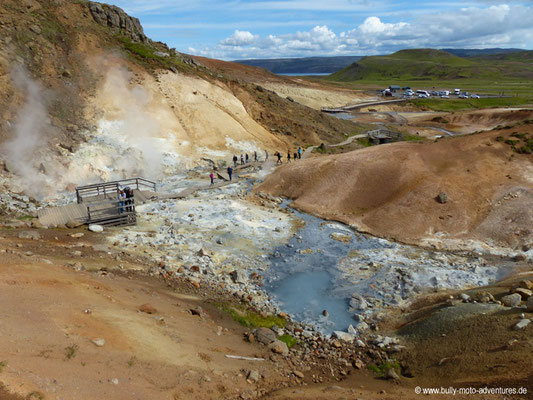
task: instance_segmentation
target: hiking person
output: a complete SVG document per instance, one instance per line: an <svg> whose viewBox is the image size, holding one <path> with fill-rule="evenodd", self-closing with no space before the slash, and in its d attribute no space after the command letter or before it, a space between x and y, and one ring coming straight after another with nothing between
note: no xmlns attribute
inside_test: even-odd
<svg viewBox="0 0 533 400"><path fill-rule="evenodd" d="M291 161L291 156L290 149L287 154L287 162L290 163Z"/></svg>
<svg viewBox="0 0 533 400"><path fill-rule="evenodd" d="M247 153L245 155L245 162L248 163L249 161L249 157Z"/></svg>
<svg viewBox="0 0 533 400"><path fill-rule="evenodd" d="M232 181L232 177L233 169L231 166L228 166L227 171L229 178L230 181Z"/></svg>
<svg viewBox="0 0 533 400"><path fill-rule="evenodd" d="M258 160L257 151L254 151L254 161L257 162Z"/></svg>
<svg viewBox="0 0 533 400"><path fill-rule="evenodd" d="M297 152L294 152L293 155L293 159L296 160L298 156L297 157Z"/></svg>
<svg viewBox="0 0 533 400"><path fill-rule="evenodd" d="M298 149L298 158L301 159L302 153L302 149L300 146Z"/></svg>
<svg viewBox="0 0 533 400"><path fill-rule="evenodd" d="M211 185L214 185L214 174L212 171L210 174Z"/></svg>
<svg viewBox="0 0 533 400"><path fill-rule="evenodd" d="M233 158L234 167L238 166L237 165L238 159L236 155L234 155Z"/></svg>
<svg viewBox="0 0 533 400"><path fill-rule="evenodd" d="M124 189L126 201L125 202L126 208L126 212L130 212L133 211L131 206L132 202L131 198L133 197L133 190L129 187L127 187Z"/></svg>
<svg viewBox="0 0 533 400"><path fill-rule="evenodd" d="M241 163L241 165L244 165L244 158L242 153L240 157Z"/></svg>
<svg viewBox="0 0 533 400"><path fill-rule="evenodd" d="M276 154L278 159L276 163L282 164L282 156L280 152L277 152Z"/></svg>
<svg viewBox="0 0 533 400"><path fill-rule="evenodd" d="M119 213L120 214L124 213L124 202L126 198L126 197L125 193L123 189L120 189L118 194L119 206L120 206Z"/></svg>

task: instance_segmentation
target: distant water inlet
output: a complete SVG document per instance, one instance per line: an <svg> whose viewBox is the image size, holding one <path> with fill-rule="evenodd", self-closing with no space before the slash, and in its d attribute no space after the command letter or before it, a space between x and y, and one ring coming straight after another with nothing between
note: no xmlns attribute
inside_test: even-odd
<svg viewBox="0 0 533 400"><path fill-rule="evenodd" d="M296 212L296 216L304 221L305 225L287 244L276 249L270 257L271 266L265 277L265 289L279 306L298 320L313 325L325 333L330 333L334 330L346 330L350 325L363 327L364 320L385 307L401 304L412 299L419 293L447 288L461 288L485 285L502 277L504 271L496 266L486 264L483 259L423 250L417 247L402 245L355 232L343 224L325 221L309 215Z"/></svg>

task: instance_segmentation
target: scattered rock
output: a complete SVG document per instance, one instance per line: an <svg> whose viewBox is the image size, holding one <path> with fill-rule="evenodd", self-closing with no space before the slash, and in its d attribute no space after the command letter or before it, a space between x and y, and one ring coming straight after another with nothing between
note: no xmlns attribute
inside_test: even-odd
<svg viewBox="0 0 533 400"><path fill-rule="evenodd" d="M287 346L285 343L278 340L276 340L271 343L268 346L269 349L276 354L286 355L290 354Z"/></svg>
<svg viewBox="0 0 533 400"><path fill-rule="evenodd" d="M78 233L72 234L70 236L74 238L80 238L84 236L84 233L80 233L82 232Z"/></svg>
<svg viewBox="0 0 533 400"><path fill-rule="evenodd" d="M197 306L196 308L192 309L190 309L191 314L197 316L201 317L202 319L207 317L207 313L201 308L203 307Z"/></svg>
<svg viewBox="0 0 533 400"><path fill-rule="evenodd" d="M247 279L246 272L243 270L235 270L230 273L230 276L234 283L238 283L242 284L246 283Z"/></svg>
<svg viewBox="0 0 533 400"><path fill-rule="evenodd" d="M465 293L461 293L460 296L461 300L464 302L469 302L471 298L469 295Z"/></svg>
<svg viewBox="0 0 533 400"><path fill-rule="evenodd" d="M327 310L323 310L322 313L323 316L327 317L329 316L329 312Z"/></svg>
<svg viewBox="0 0 533 400"><path fill-rule="evenodd" d="M514 293L519 294L520 294L522 299L526 301L529 297L533 296L533 291L528 289L521 288L517 288L513 290Z"/></svg>
<svg viewBox="0 0 533 400"><path fill-rule="evenodd" d="M22 239L26 239L37 240L41 238L40 234L36 231L23 231L18 234L18 238Z"/></svg>
<svg viewBox="0 0 533 400"><path fill-rule="evenodd" d="M295 370L294 369L293 373L295 376L301 379L304 379L305 376L301 371Z"/></svg>
<svg viewBox="0 0 533 400"><path fill-rule="evenodd" d="M354 337L353 335L347 332L339 331L334 331L333 334L333 336L341 340L348 342L353 342L355 338Z"/></svg>
<svg viewBox="0 0 533 400"><path fill-rule="evenodd" d="M446 193L445 192L441 192L436 198L436 199L440 204L444 204L448 202L448 197Z"/></svg>
<svg viewBox="0 0 533 400"><path fill-rule="evenodd" d="M520 288L528 289L529 290L533 290L533 282L529 280L521 280L518 285L519 285Z"/></svg>
<svg viewBox="0 0 533 400"><path fill-rule="evenodd" d="M527 257L523 254L518 254L513 257L512 256L512 261L516 262L520 262L528 260L527 259Z"/></svg>
<svg viewBox="0 0 533 400"><path fill-rule="evenodd" d="M100 225L92 224L87 228L92 232L96 232L98 233L103 232L104 228Z"/></svg>
<svg viewBox="0 0 533 400"><path fill-rule="evenodd" d="M38 25L33 25L28 29L33 32L37 34L41 34L42 30L41 29Z"/></svg>
<svg viewBox="0 0 533 400"><path fill-rule="evenodd" d="M101 338L96 338L98 339L94 339L93 338L92 343L99 347L103 347L105 344L105 339Z"/></svg>
<svg viewBox="0 0 533 400"><path fill-rule="evenodd" d="M157 313L157 309L150 304L149 303L145 303L147 304L144 304L139 307L139 311L149 314L153 314Z"/></svg>
<svg viewBox="0 0 533 400"><path fill-rule="evenodd" d="M511 307L516 307L520 305L522 298L520 294L516 293L505 296L503 297L502 297L501 301L504 306Z"/></svg>
<svg viewBox="0 0 533 400"><path fill-rule="evenodd" d="M260 375L258 371L256 370L252 370L248 372L247 379L252 382L258 382L260 378Z"/></svg>
<svg viewBox="0 0 533 400"><path fill-rule="evenodd" d="M386 373L385 378L386 376L386 379L394 380L396 381L401 379L394 368L389 368Z"/></svg>
<svg viewBox="0 0 533 400"><path fill-rule="evenodd" d="M531 320L529 319L523 319L521 320L513 326L514 331L515 330L519 330L523 329L528 326L531 322Z"/></svg>
<svg viewBox="0 0 533 400"><path fill-rule="evenodd" d="M119 382L117 378L113 378L111 381L111 383L115 384L113 385L118 385Z"/></svg>
<svg viewBox="0 0 533 400"><path fill-rule="evenodd" d="M260 327L254 331L254 335L256 340L261 343L268 345L273 342L277 340L277 337L275 333L271 329L264 327Z"/></svg>

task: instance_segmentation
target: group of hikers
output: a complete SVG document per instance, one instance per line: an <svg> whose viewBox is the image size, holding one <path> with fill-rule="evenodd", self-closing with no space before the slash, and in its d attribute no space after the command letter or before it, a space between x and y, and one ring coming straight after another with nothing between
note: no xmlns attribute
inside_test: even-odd
<svg viewBox="0 0 533 400"><path fill-rule="evenodd" d="M244 165L251 162L251 158L248 153L240 154L240 158L235 154L232 159L233 163L227 167L227 173L230 181L232 181L232 178L234 170L238 166L240 160L240 165ZM296 151L291 154L291 150L288 150L287 155L287 162L290 163L291 162L291 158L295 160L302 158L302 148L298 147L297 151ZM282 164L282 155L279 151L274 154L277 156L277 164ZM209 176L210 176L210 184L214 186L215 172L216 171L212 171ZM253 156L254 162L259 161L257 151L254 151ZM269 155L267 151L265 151L265 161L268 160Z"/></svg>
<svg viewBox="0 0 533 400"><path fill-rule="evenodd" d="M292 153L292 159L296 160L302 158L302 148L300 147L298 147L297 151ZM277 164L282 164L282 155L280 152L276 152L275 154L277 157ZM292 151L288 150L287 155L287 162L290 163L291 161L291 152Z"/></svg>
<svg viewBox="0 0 533 400"><path fill-rule="evenodd" d="M124 187L126 188L120 188L118 193L119 207L120 205L119 212L120 214L124 213L124 211L128 212L132 212L133 210L133 199L134 195L133 191L134 190L129 187Z"/></svg>

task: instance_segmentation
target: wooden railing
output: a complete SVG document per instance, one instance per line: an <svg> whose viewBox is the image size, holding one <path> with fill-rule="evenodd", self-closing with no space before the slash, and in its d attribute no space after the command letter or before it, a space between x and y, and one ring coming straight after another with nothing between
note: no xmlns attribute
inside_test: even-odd
<svg viewBox="0 0 533 400"><path fill-rule="evenodd" d="M116 198L120 189L129 186L130 188L139 190L144 189L150 190L156 192L157 188L156 183L140 177L114 181L88 185L76 187L76 195L78 204L84 202L86 202L91 198L102 196L105 198Z"/></svg>
<svg viewBox="0 0 533 400"><path fill-rule="evenodd" d="M123 200L107 200L87 203L87 224L113 225L131 225L136 223L135 198L131 197Z"/></svg>

